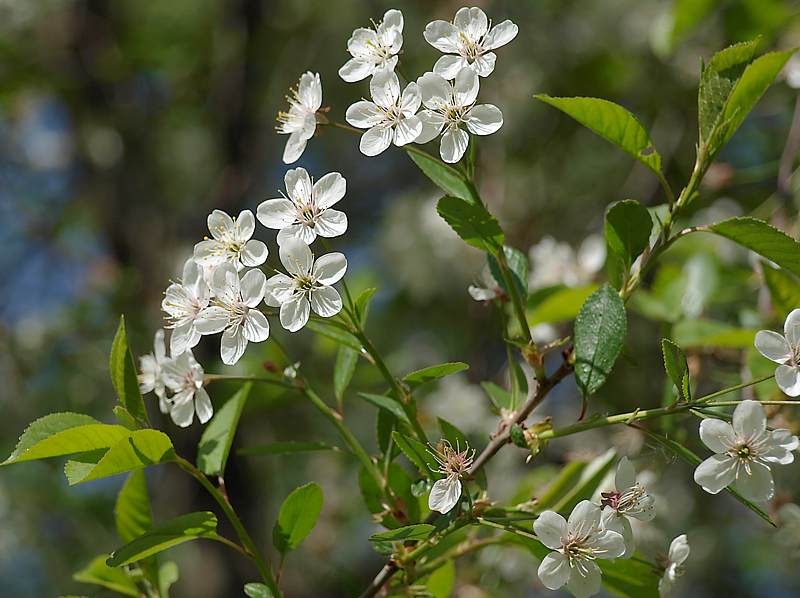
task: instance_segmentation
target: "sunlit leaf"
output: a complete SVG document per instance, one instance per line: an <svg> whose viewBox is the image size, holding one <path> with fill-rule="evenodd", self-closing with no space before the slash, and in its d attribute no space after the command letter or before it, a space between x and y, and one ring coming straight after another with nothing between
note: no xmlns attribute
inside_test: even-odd
<svg viewBox="0 0 800 598"><path fill-rule="evenodd" d="M432 524L416 524L397 528L391 530L375 534L369 537L369 540L374 542L387 541L398 541L421 540L428 538L435 528Z"/></svg>
<svg viewBox="0 0 800 598"><path fill-rule="evenodd" d="M273 529L273 544L278 551L282 553L296 549L310 533L314 527L321 511L323 500L322 490L318 484L312 482L298 488L291 492L281 505L278 518Z"/></svg>
<svg viewBox="0 0 800 598"><path fill-rule="evenodd" d="M197 464L199 469L209 476L223 474L237 428L241 414L250 392L252 383L247 383L240 388L215 414L204 430L198 447Z"/></svg>
<svg viewBox="0 0 800 598"><path fill-rule="evenodd" d="M147 422L147 415L139 386L136 366L131 352L128 345L124 316L121 316L119 325L112 345L109 363L111 378L121 404L133 418L141 422Z"/></svg>
<svg viewBox="0 0 800 598"><path fill-rule="evenodd" d="M681 348L669 339L662 339L661 344L664 363L667 374L677 390L679 400L684 401L691 400L689 371L687 359Z"/></svg>
<svg viewBox="0 0 800 598"><path fill-rule="evenodd" d="M109 567L106 563L108 555L101 555L96 557L84 568L73 575L73 580L78 582L90 584L99 586L126 596L138 597L142 594L134 581L130 578L123 569Z"/></svg>
<svg viewBox="0 0 800 598"><path fill-rule="evenodd" d="M402 380L413 388L421 385L427 382L433 381L469 369L468 364L461 362L449 362L421 369L408 374Z"/></svg>
<svg viewBox="0 0 800 598"><path fill-rule="evenodd" d="M409 156L423 173L446 194L464 199L471 200L476 199L474 190L461 173L453 167L443 163L437 159L414 152L408 152Z"/></svg>
<svg viewBox="0 0 800 598"><path fill-rule="evenodd" d="M437 208L438 213L465 242L474 247L493 254L501 250L504 242L504 235L497 221L481 203L475 201L471 202L457 197L445 196L438 201Z"/></svg>

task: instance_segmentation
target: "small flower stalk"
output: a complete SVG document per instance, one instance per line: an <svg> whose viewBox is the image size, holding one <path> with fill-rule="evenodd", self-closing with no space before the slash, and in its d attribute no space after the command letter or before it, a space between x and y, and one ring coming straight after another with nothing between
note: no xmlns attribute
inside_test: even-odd
<svg viewBox="0 0 800 598"><path fill-rule="evenodd" d="M454 449L448 440L441 440L431 453L439 464L439 472L445 476L434 483L429 496L428 503L430 510L439 512L444 514L450 512L459 502L462 492L462 481L467 478L474 459L475 451L467 446L462 450L458 446Z"/></svg>

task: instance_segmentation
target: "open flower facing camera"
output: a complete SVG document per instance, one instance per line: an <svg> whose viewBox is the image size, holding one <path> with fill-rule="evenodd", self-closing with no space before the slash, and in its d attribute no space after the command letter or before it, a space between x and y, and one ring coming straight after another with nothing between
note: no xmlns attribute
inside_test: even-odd
<svg viewBox="0 0 800 598"><path fill-rule="evenodd" d="M704 59L698 76L698 137L680 123L680 106L646 112L670 149L663 157L642 121L622 106L602 98L533 96L549 75L568 63L560 53L549 55L547 68L523 69L497 59L497 50L522 60L541 60L537 47L508 47L520 29L506 18L493 23L481 7L461 7L451 21L409 19L419 30L408 32L400 9L325 49L324 64L341 66L332 105L322 108L322 84L319 72L304 71L278 116L277 133L288 136L281 156L285 165L303 159L308 142L318 133L325 136L305 166L276 171L242 157L243 148L268 144L239 140L241 130L262 127L242 117L243 104L258 104L274 86L252 86L252 80L281 66L255 61L231 76L246 92L222 124L230 155L225 163L218 203L231 213L204 205L181 226L194 227L160 300L164 323L156 328L151 353L135 358L130 346L149 343L150 333L129 335L123 319L111 347L111 377L119 403L101 419L64 411L33 421L4 465L51 457L69 457L64 470L70 485L127 474L114 510L122 547L106 546L75 579L130 596L166 598L178 566L160 558L163 551L200 537L216 542L201 552L185 553L182 563L230 548L253 566L240 569L256 580L235 593L195 580L192 589L217 595L354 595L354 583L365 582L361 596L459 596L482 591L502 596L541 591L530 584L584 598L605 591L610 596L650 597L693 588L684 595L709 594L696 580L731 555L729 537L762 538L793 557L800 551L796 478L773 476L776 466L793 464L800 442L800 242L759 218L740 215L702 224L692 203L711 189L702 184L722 150L793 54L793 49L757 55L757 42L745 41ZM290 556L310 534L323 510L323 487L312 482L294 490L268 517L275 521L268 550L260 513L239 514L241 480L225 485L227 460L244 456L272 455L262 493L285 487L285 454L315 452L314 460L291 462L292 479L324 470L326 492L336 485L335 507L324 513L326 537L294 572ZM188 475L209 494L202 510L164 521L152 518L186 503L161 492L181 486L159 476ZM773 222L791 222L796 147L784 152L781 192L758 206L759 216L776 206ZM773 97L770 135L729 156L756 156L782 124L793 122L790 140L800 139L800 101L794 118L779 114L781 101ZM369 550L332 551L345 536L348 544L371 543L383 562L369 580L362 567L346 561ZM545 104L572 118L624 152L600 156L590 143L602 142L570 133L575 123L544 113ZM305 40L272 42L301 70L317 55ZM80 62L94 91L94 78L112 71L117 88L117 47L108 59ZM426 201L384 196L401 178L412 188L430 183ZM706 242L712 236L737 244L762 259L756 265ZM214 61L225 66L236 47L227 34L214 39ZM246 56L262 56L261 25L248 29ZM537 561L513 572L506 550ZM629 177L624 167L610 166L626 154L642 167ZM365 240L392 237L382 260ZM680 526L691 531L672 540L667 556L653 554ZM312 580L323 558L336 552L336 567ZM758 517L782 528L775 537L767 527L744 529ZM253 497L250 506L273 509L275 495ZM414 280L433 290L424 302L411 289ZM666 74L673 60L660 49L657 72ZM144 477L144 468L170 463L157 478ZM325 6L342 18L364 8ZM667 81L685 86L685 67ZM106 56L68 45L80 57ZM717 525L736 518L736 535ZM348 509L362 497L361 520ZM285 188L266 197L255 194L281 184ZM173 504L151 510L150 497ZM748 190L749 207L764 181ZM415 213L407 222L388 209ZM317 437L317 420L331 433ZM402 261L407 277L390 270ZM204 103L185 113L212 111ZM191 563L191 571L206 571L205 563ZM581 152L592 153L592 163L580 162ZM388 290L366 284L389 280Z"/></svg>

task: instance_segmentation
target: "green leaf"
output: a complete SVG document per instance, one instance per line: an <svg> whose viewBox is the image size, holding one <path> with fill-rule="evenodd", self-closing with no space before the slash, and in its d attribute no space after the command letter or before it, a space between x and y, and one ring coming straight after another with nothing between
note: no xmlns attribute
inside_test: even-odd
<svg viewBox="0 0 800 598"><path fill-rule="evenodd" d="M298 547L309 534L314 527L321 511L323 500L323 494L319 485L312 482L298 488L291 492L281 505L278 518L273 529L273 543L276 549L283 554Z"/></svg>
<svg viewBox="0 0 800 598"><path fill-rule="evenodd" d="M363 328L366 324L368 314L368 310L371 298L376 293L377 289L375 288L367 288L361 292L355 300L355 306L360 318L361 324Z"/></svg>
<svg viewBox="0 0 800 598"><path fill-rule="evenodd" d="M109 365L112 381L118 396L120 403L134 419L146 423L148 420L139 386L136 366L128 345L124 317L121 316L119 326L112 344Z"/></svg>
<svg viewBox="0 0 800 598"><path fill-rule="evenodd" d="M112 410L119 424L122 425L130 430L136 430L140 427L131 414L121 405L116 405Z"/></svg>
<svg viewBox="0 0 800 598"><path fill-rule="evenodd" d="M554 324L574 319L589 296L599 288L596 284L580 287L565 287L550 294L533 308L528 310L528 320L531 325L546 323Z"/></svg>
<svg viewBox="0 0 800 598"><path fill-rule="evenodd" d="M753 57L760 39L735 44L716 53L702 71L699 85L698 100L699 138L701 146L706 146L711 138L714 131L722 117L726 103L734 86Z"/></svg>
<svg viewBox="0 0 800 598"><path fill-rule="evenodd" d="M659 176L661 168L661 159L647 131L633 114L624 108L612 102L603 99L583 97L554 97L539 94L534 97L562 111L610 142L631 155Z"/></svg>
<svg viewBox="0 0 800 598"><path fill-rule="evenodd" d="M210 512L196 512L177 517L155 527L151 530L118 549L107 560L107 564L112 567L120 567L146 558L180 544L199 538L206 538L213 539L217 538L216 530L217 524L217 518L215 514Z"/></svg>
<svg viewBox="0 0 800 598"><path fill-rule="evenodd" d="M414 152L408 152L409 156L423 173L436 185L447 194L456 197L468 200L472 200L476 199L474 192L471 186L457 169L445 164L434 158L425 156Z"/></svg>
<svg viewBox="0 0 800 598"><path fill-rule="evenodd" d="M528 293L528 273L529 265L527 256L522 252L512 247L505 245L503 249L515 285L524 300ZM487 259L491 274L499 286L510 294L510 289L508 289L503 278L501 271L496 259L493 255L489 254Z"/></svg>
<svg viewBox="0 0 800 598"><path fill-rule="evenodd" d="M687 401L691 400L689 371L688 364L685 354L680 347L669 339L662 339L661 344L664 363L667 374L677 390L679 400L683 401Z"/></svg>
<svg viewBox="0 0 800 598"><path fill-rule="evenodd" d="M401 404L393 398L387 396L367 393L358 393L358 396L377 407L386 411L400 420L410 425L410 421Z"/></svg>
<svg viewBox="0 0 800 598"><path fill-rule="evenodd" d="M791 56L795 53L795 48L791 50L767 53L755 59L747 66L728 97L720 122L720 138L716 145L720 147L729 141L741 124L775 79Z"/></svg>
<svg viewBox="0 0 800 598"><path fill-rule="evenodd" d="M424 444L395 430L392 434L392 438L395 444L424 477L436 479L442 476L437 471L439 466L435 459L430 453Z"/></svg>
<svg viewBox="0 0 800 598"><path fill-rule="evenodd" d="M774 310L779 314L787 314L795 308L800 305L800 282L797 278L781 269L776 269L762 261L762 269L764 280L769 290Z"/></svg>
<svg viewBox="0 0 800 598"><path fill-rule="evenodd" d="M498 412L505 410L513 410L512 394L491 381L485 381L480 384L487 394Z"/></svg>
<svg viewBox="0 0 800 598"><path fill-rule="evenodd" d="M396 454L395 448L392 442L392 433L398 426L398 419L390 411L383 409L379 409L376 415L375 426L377 446L381 454L386 458L387 453L391 451ZM393 456L389 454L388 458L391 462Z"/></svg>
<svg viewBox="0 0 800 598"><path fill-rule="evenodd" d="M336 398L339 403L343 400L344 394L349 385L355 370L358 359L358 353L349 347L343 346L339 346L337 352L334 369L333 379L334 385L334 393Z"/></svg>
<svg viewBox="0 0 800 598"><path fill-rule="evenodd" d="M734 327L725 323L708 320L682 320L675 324L672 334L675 342L685 349L717 347L722 348L747 348L752 345L757 331L753 329L743 329Z"/></svg>
<svg viewBox="0 0 800 598"><path fill-rule="evenodd" d="M322 442L311 442L286 441L282 442L275 442L259 446L244 448L237 450L237 454L243 456L262 456L287 454L328 450L341 451L341 448Z"/></svg>
<svg viewBox="0 0 800 598"><path fill-rule="evenodd" d="M750 217L738 217L719 222L708 227L709 231L729 239L755 252L791 272L800 276L800 243L785 233L760 220Z"/></svg>
<svg viewBox="0 0 800 598"><path fill-rule="evenodd" d="M634 200L625 200L612 204L606 212L605 223L605 236L608 247L622 262L626 271L648 245L653 222L648 210L638 202Z"/></svg>
<svg viewBox="0 0 800 598"><path fill-rule="evenodd" d="M401 527L375 534L369 537L369 540L374 542L389 541L398 541L421 540L427 539L435 529L435 526L423 523Z"/></svg>
<svg viewBox="0 0 800 598"><path fill-rule="evenodd" d="M79 582L100 586L107 589L127 596L138 597L141 595L139 589L135 583L127 574L124 570L109 567L106 563L108 555L101 555L96 557L84 568L73 575L73 580Z"/></svg>
<svg viewBox="0 0 800 598"><path fill-rule="evenodd" d="M275 596L266 584L252 582L245 585L243 589L246 596L250 598L272 598Z"/></svg>
<svg viewBox="0 0 800 598"><path fill-rule="evenodd" d="M97 423L89 423L82 425L73 425L80 421L96 421L86 415L84 419L72 417L77 414L55 414L34 422L23 434L15 450L2 465L20 462L63 456L109 448L130 435L130 431L122 426ZM60 427L64 428L60 431L56 431ZM62 420L63 415L69 416Z"/></svg>
<svg viewBox="0 0 800 598"><path fill-rule="evenodd" d="M428 578L425 585L428 591L433 598L448 598L452 595L455 584L456 573L454 561L449 559L440 567L435 570Z"/></svg>
<svg viewBox="0 0 800 598"><path fill-rule="evenodd" d="M120 538L123 542L129 542L149 531L152 527L152 519L149 496L144 470L136 470L129 475L117 497L114 512L117 531Z"/></svg>
<svg viewBox="0 0 800 598"><path fill-rule="evenodd" d="M348 347L361 354L363 352L363 348L359 340L352 334L332 324L322 322L318 320L309 320L305 327L310 330L335 342L340 345Z"/></svg>
<svg viewBox="0 0 800 598"><path fill-rule="evenodd" d="M624 598L659 598L658 583L660 578L654 573L652 565L641 560L627 559L617 559L612 561L606 560L596 561L602 572L602 583L611 594Z"/></svg>
<svg viewBox="0 0 800 598"><path fill-rule="evenodd" d="M385 505L384 492L377 484L375 480L362 466L359 471L358 481L363 501L370 513L380 516L380 522L383 526L391 529L401 527L406 521L400 523L393 512L387 512ZM418 515L418 501L411 493L412 481L405 468L394 462L389 464L388 475L388 485L399 499L403 500L408 520L414 520Z"/></svg>
<svg viewBox="0 0 800 598"><path fill-rule="evenodd" d="M413 372L406 375L402 380L411 387L415 388L427 382L433 381L469 369L468 364L461 362L450 362L424 368Z"/></svg>
<svg viewBox="0 0 800 598"><path fill-rule="evenodd" d="M466 243L481 250L494 254L501 250L504 242L504 235L497 221L480 202L472 202L452 196L445 196L438 201L437 212Z"/></svg>
<svg viewBox="0 0 800 598"><path fill-rule="evenodd" d="M109 449L89 471L82 470L73 472L67 471L69 484L72 485L115 475L174 460L175 454L172 444L168 436L160 431L149 429L144 429L132 432Z"/></svg>
<svg viewBox="0 0 800 598"><path fill-rule="evenodd" d="M613 288L606 284L588 297L575 321L575 372L576 380L585 398L594 393L605 383L622 348L626 332L626 317L624 305L618 294Z"/></svg>
<svg viewBox="0 0 800 598"><path fill-rule="evenodd" d="M199 469L209 476L223 475L241 414L250 392L253 383L247 383L240 388L215 414L204 430L198 446L197 464Z"/></svg>
<svg viewBox="0 0 800 598"><path fill-rule="evenodd" d="M698 466L703 460L689 449L678 443L672 440L645 428L640 428L646 435L694 467ZM735 490L729 486L724 489L740 502L772 526L776 526L770 516L754 503L743 497Z"/></svg>

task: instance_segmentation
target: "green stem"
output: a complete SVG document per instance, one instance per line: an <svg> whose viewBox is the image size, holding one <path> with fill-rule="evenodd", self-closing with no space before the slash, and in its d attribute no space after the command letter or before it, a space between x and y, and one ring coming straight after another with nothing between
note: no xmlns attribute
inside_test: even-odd
<svg viewBox="0 0 800 598"><path fill-rule="evenodd" d="M232 525L244 549L256 565L263 580L276 597L282 596L273 576L269 560L263 556L250 536L230 503L226 498L209 480L205 475L190 462L181 457L177 457L177 465L197 480L216 501Z"/></svg>
<svg viewBox="0 0 800 598"><path fill-rule="evenodd" d="M774 378L774 372L773 374L767 375L760 378L741 383L706 395L697 400L697 402L709 402L719 396L722 396L731 392L759 384L760 383Z"/></svg>
<svg viewBox="0 0 800 598"><path fill-rule="evenodd" d="M441 567L448 561L462 557L492 545L504 543L506 541L503 535L496 535L490 537L466 540L447 551L443 554L433 559L416 569L414 578L419 579L431 573Z"/></svg>
<svg viewBox="0 0 800 598"><path fill-rule="evenodd" d="M522 537L540 542L539 538L532 533L526 531L511 525L498 523L482 517L478 517L476 520L478 524L502 530Z"/></svg>

